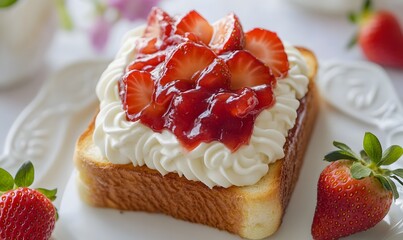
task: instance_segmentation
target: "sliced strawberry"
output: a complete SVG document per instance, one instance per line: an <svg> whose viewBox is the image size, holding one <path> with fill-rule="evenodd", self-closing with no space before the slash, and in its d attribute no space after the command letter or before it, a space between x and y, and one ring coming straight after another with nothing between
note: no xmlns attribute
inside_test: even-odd
<svg viewBox="0 0 403 240"><path fill-rule="evenodd" d="M162 44L160 48L161 50L165 50L167 51L172 50L182 43L187 42L194 42L196 43L203 44L199 38L193 33L189 32L188 32L183 35L179 35L175 34L168 37Z"/></svg>
<svg viewBox="0 0 403 240"><path fill-rule="evenodd" d="M186 42L181 44L172 52L167 61L165 65L165 72L162 77L160 81L161 84L164 85L172 81L179 80L184 80L189 82L194 83L194 79L192 77L200 71L206 68L217 56L207 47L193 42Z"/></svg>
<svg viewBox="0 0 403 240"><path fill-rule="evenodd" d="M197 36L207 45L208 45L210 41L213 34L213 28L206 19L202 17L199 13L194 10L192 10L184 16L178 20L178 22L176 26L176 34L183 35L188 32L194 33Z"/></svg>
<svg viewBox="0 0 403 240"><path fill-rule="evenodd" d="M170 82L163 86L159 85L154 93L154 101L159 104L166 104L167 102L171 102L172 99L182 92L184 92L193 88L194 87L192 83L188 81L176 80Z"/></svg>
<svg viewBox="0 0 403 240"><path fill-rule="evenodd" d="M257 59L250 53L243 50L239 50L227 56L225 60L230 70L231 74L231 78L230 89L237 90L246 87L251 87L263 84L272 84L275 80L274 76L271 74L270 69Z"/></svg>
<svg viewBox="0 0 403 240"><path fill-rule="evenodd" d="M123 106L127 113L129 119L132 120L138 117L138 114L147 106L151 103L154 86L154 82L153 81L150 73L142 71L132 70L134 71L129 72L124 76L123 81L125 93L123 96Z"/></svg>
<svg viewBox="0 0 403 240"><path fill-rule="evenodd" d="M140 54L151 54L155 53L159 50L159 46L160 44L157 38L138 38L136 44L136 48Z"/></svg>
<svg viewBox="0 0 403 240"><path fill-rule="evenodd" d="M149 71L153 70L156 66L160 64L164 61L166 57L166 53L162 51L156 53L147 55L140 56L136 59L127 67L127 71L136 70Z"/></svg>
<svg viewBox="0 0 403 240"><path fill-rule="evenodd" d="M163 103L164 104L160 104L153 102L152 102L144 108L141 112L141 116L140 120L141 122L149 125L152 130L159 132L164 128L165 119L163 118L167 111L169 107L169 102Z"/></svg>
<svg viewBox="0 0 403 240"><path fill-rule="evenodd" d="M245 43L244 34L241 23L238 18L235 14L232 13L219 20L212 25L214 30L212 38L209 44L212 49L218 54L224 53L225 52L243 49Z"/></svg>
<svg viewBox="0 0 403 240"><path fill-rule="evenodd" d="M148 16L147 22L147 26L143 35L143 37L152 38L165 39L166 37L171 35L173 30L173 21L171 17L164 11L158 7L154 7Z"/></svg>
<svg viewBox="0 0 403 240"><path fill-rule="evenodd" d="M253 129L254 120L255 116L252 114L247 114L255 112L253 109L242 103L250 97L245 94L242 98L238 93L226 92L221 92L212 96L211 101L210 99L207 114L200 115L201 119L199 120L200 124L200 133L209 136L211 140L218 140L225 144L230 149L234 151L243 145L248 143ZM250 102L253 102L257 99L255 99ZM238 104L239 109L236 108ZM229 104L230 101L233 104Z"/></svg>
<svg viewBox="0 0 403 240"><path fill-rule="evenodd" d="M201 114L207 109L208 103L206 100L210 97L210 92L200 89L192 89L181 93L173 99L169 115L170 120L166 125L171 128L175 134L177 134L179 140L187 146L191 148L195 147L194 136L188 136L188 134L194 135L197 132L191 133L195 125L197 117Z"/></svg>
<svg viewBox="0 0 403 240"><path fill-rule="evenodd" d="M289 64L287 56L282 42L279 38L276 33L264 29L256 28L245 34L245 49L252 53L253 55L265 64L270 67L271 70L275 77L280 78L286 76L289 69Z"/></svg>
<svg viewBox="0 0 403 240"><path fill-rule="evenodd" d="M257 110L256 107L259 103L259 101L254 91L249 88L243 88L236 97L232 97L228 99L227 98L228 107L232 116L242 118L253 112L255 110Z"/></svg>
<svg viewBox="0 0 403 240"><path fill-rule="evenodd" d="M275 97L273 91L273 86L268 84L263 84L265 85L261 85L254 87L251 88L255 93L259 101L258 105L255 107L258 109L264 109L273 106L275 103Z"/></svg>
<svg viewBox="0 0 403 240"><path fill-rule="evenodd" d="M202 71L201 71L199 76L194 77L198 79L196 83L197 86L213 89L228 89L231 77L231 73L228 67L225 62L221 59L220 58L216 58L213 62Z"/></svg>

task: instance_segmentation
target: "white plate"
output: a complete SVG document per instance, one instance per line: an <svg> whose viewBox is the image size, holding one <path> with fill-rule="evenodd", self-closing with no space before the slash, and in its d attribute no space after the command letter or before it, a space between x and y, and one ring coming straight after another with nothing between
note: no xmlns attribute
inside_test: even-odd
<svg viewBox="0 0 403 240"><path fill-rule="evenodd" d="M62 71L50 79L36 99L21 115L10 132L8 138L4 156L0 159L1 167L17 168L23 160L30 159L34 162L39 178L35 185L59 188L59 199L56 203L59 207L60 218L57 223L53 238L58 239L124 239L211 239L241 239L234 235L208 227L174 219L166 215L137 212L122 212L115 210L93 208L84 204L78 197L75 182L76 174L70 175L73 168L72 159L74 144L78 136L88 123L96 110L96 100L94 90L97 79L106 65L106 61L94 61L77 64ZM321 160L325 154L333 149L332 140L338 140L347 143L356 150L360 150L363 135L367 131L375 132L385 143L387 136L376 125L356 120L322 101L320 111L312 138L308 148L300 177L283 220L281 228L271 239L311 239L310 231L316 200L316 183L321 170L328 164ZM365 232L353 235L347 239L383 239L392 240L403 239L403 202L401 198L395 202L386 218L375 227ZM386 88L389 93L385 96L395 96L393 90ZM403 191L399 189L403 198ZM402 167L402 162L397 165Z"/></svg>
<svg viewBox="0 0 403 240"><path fill-rule="evenodd" d="M97 100L95 94L95 87L101 74L108 64L108 60L89 60L76 63L61 69L47 80L36 97L20 114L12 126L6 140L3 153L0 157L0 167L15 173L22 163L29 160L33 162L35 169L35 181L32 187L58 188L58 196L62 194L73 169L72 159L74 147L77 136L87 127L88 123L97 110ZM57 207L60 203L61 196L55 201Z"/></svg>

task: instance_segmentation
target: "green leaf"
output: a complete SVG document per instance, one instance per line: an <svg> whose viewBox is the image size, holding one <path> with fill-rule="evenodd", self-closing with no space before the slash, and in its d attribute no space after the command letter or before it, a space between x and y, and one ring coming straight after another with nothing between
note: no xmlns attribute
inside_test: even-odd
<svg viewBox="0 0 403 240"><path fill-rule="evenodd" d="M353 156L358 159L358 157L354 151L349 147L345 144L340 142L335 141L334 140L333 145L341 150L342 150L349 153L352 157Z"/></svg>
<svg viewBox="0 0 403 240"><path fill-rule="evenodd" d="M11 174L9 173L5 170L1 168L0 169L0 191L5 192L10 190L13 189L14 185L14 180Z"/></svg>
<svg viewBox="0 0 403 240"><path fill-rule="evenodd" d="M361 158L367 163L370 163L371 161L368 156L364 150L361 150L360 153Z"/></svg>
<svg viewBox="0 0 403 240"><path fill-rule="evenodd" d="M55 1L56 5L56 9L58 13L59 18L59 22L61 23L62 28L68 31L69 31L73 30L74 26L71 16L69 13L69 12L66 7L66 0L57 0Z"/></svg>
<svg viewBox="0 0 403 240"><path fill-rule="evenodd" d="M44 195L49 199L52 201L54 201L56 199L57 189L54 189L50 190L42 188L38 188L35 190L37 190Z"/></svg>
<svg viewBox="0 0 403 240"><path fill-rule="evenodd" d="M55 206L55 216L56 222L59 218L59 215L58 210Z"/></svg>
<svg viewBox="0 0 403 240"><path fill-rule="evenodd" d="M0 8L3 8L8 7L12 5L16 2L18 1L16 0L0 0Z"/></svg>
<svg viewBox="0 0 403 240"><path fill-rule="evenodd" d="M357 14L353 12L351 12L348 14L348 18L351 23L357 23L358 19Z"/></svg>
<svg viewBox="0 0 403 240"><path fill-rule="evenodd" d="M380 175L376 175L375 177L379 180L384 188L390 191L392 191L394 198L395 199L399 198L399 194L397 190L397 188L394 182L388 177L387 177Z"/></svg>
<svg viewBox="0 0 403 240"><path fill-rule="evenodd" d="M392 187L391 187L389 182L387 181L386 177L385 177L381 175L375 175L375 176L380 182L384 188L391 191L392 189Z"/></svg>
<svg viewBox="0 0 403 240"><path fill-rule="evenodd" d="M401 184L403 187L403 181L398 178L399 177L393 176L391 177L400 183L398 184Z"/></svg>
<svg viewBox="0 0 403 240"><path fill-rule="evenodd" d="M366 132L364 137L363 146L365 151L369 157L373 162L377 164L381 161L382 155L382 148L380 143L377 137L373 134L369 132Z"/></svg>
<svg viewBox="0 0 403 240"><path fill-rule="evenodd" d="M33 162L28 161L22 165L16 174L15 179L15 184L19 187L28 187L33 183L34 179L34 167L32 163Z"/></svg>
<svg viewBox="0 0 403 240"><path fill-rule="evenodd" d="M403 154L403 148L397 145L392 145L383 153L380 165L388 165L392 164L398 160Z"/></svg>
<svg viewBox="0 0 403 240"><path fill-rule="evenodd" d="M370 0L366 0L363 4L362 10L363 12L367 12L372 10L372 1Z"/></svg>
<svg viewBox="0 0 403 240"><path fill-rule="evenodd" d="M403 179L403 169L396 169L392 171L393 174Z"/></svg>
<svg viewBox="0 0 403 240"><path fill-rule="evenodd" d="M352 49L358 42L358 33L355 33L350 39L348 42L347 46L345 47L348 49Z"/></svg>
<svg viewBox="0 0 403 240"><path fill-rule="evenodd" d="M389 183L391 187L391 190L393 194L394 199L398 199L399 197L399 193L395 184L389 177L385 177L385 178Z"/></svg>
<svg viewBox="0 0 403 240"><path fill-rule="evenodd" d="M351 167L350 170L350 172L353 178L357 179L361 179L369 176L372 172L373 171L369 168L363 165L359 162L354 162Z"/></svg>
<svg viewBox="0 0 403 240"><path fill-rule="evenodd" d="M339 160L344 160L342 159L349 160L357 161L356 157L352 155L348 152L341 150L337 150L339 151L334 151L327 154L324 158L325 161L331 162Z"/></svg>

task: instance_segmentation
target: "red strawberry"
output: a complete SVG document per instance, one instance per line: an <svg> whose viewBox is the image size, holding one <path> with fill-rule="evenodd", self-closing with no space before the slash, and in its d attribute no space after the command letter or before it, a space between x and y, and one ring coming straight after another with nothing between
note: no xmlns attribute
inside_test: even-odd
<svg viewBox="0 0 403 240"><path fill-rule="evenodd" d="M206 19L203 18L199 13L194 10L192 10L184 16L180 18L176 26L176 34L184 35L185 33L189 32L193 33L197 36L198 36L201 41L208 45L211 39L213 32L213 28Z"/></svg>
<svg viewBox="0 0 403 240"><path fill-rule="evenodd" d="M275 80L274 76L271 74L270 69L257 59L250 53L243 50L239 50L227 56L225 60L230 70L231 74L231 79L230 88L235 91L244 87L251 87L263 84L272 84Z"/></svg>
<svg viewBox="0 0 403 240"><path fill-rule="evenodd" d="M154 102L152 102L141 112L141 116L140 121L149 125L149 127L155 131L159 132L160 131L164 128L164 122L165 124L163 117L166 112L167 112L170 103L166 101L161 104Z"/></svg>
<svg viewBox="0 0 403 240"><path fill-rule="evenodd" d="M147 22L147 26L143 35L143 37L149 38L153 38L164 39L172 34L173 28L173 21L171 17L164 11L158 7L154 7L151 11L148 17Z"/></svg>
<svg viewBox="0 0 403 240"><path fill-rule="evenodd" d="M191 32L187 32L182 35L178 35L176 34L171 36L166 39L162 46L162 50L163 49L170 47L175 47L180 44L186 42L192 42L201 43L201 41L198 36Z"/></svg>
<svg viewBox="0 0 403 240"><path fill-rule="evenodd" d="M269 84L259 85L251 88L255 93L257 97L259 100L259 102L256 108L258 109L262 109L267 108L274 105L275 103L275 97L273 91L273 85L276 82L272 82L274 83L270 85Z"/></svg>
<svg viewBox="0 0 403 240"><path fill-rule="evenodd" d="M166 57L166 53L162 51L152 54L144 55L140 56L131 63L127 68L128 71L135 70L151 71L152 70L158 65L164 61Z"/></svg>
<svg viewBox="0 0 403 240"><path fill-rule="evenodd" d="M361 157L357 156L347 145L334 141L334 145L341 150L332 152L325 156L325 160L333 162L326 167L320 175L318 183L317 203L314 217L312 225L312 235L314 239L319 240L338 239L373 227L385 217L388 212L394 197L399 198L395 183L391 180L392 178L403 184L399 178L403 178L403 169L398 169L393 171L381 168L382 165L390 165L399 159L403 153L403 148L396 145L390 147L382 155L382 148L377 138L372 133L366 133L364 139L364 149L361 153Z"/></svg>
<svg viewBox="0 0 403 240"><path fill-rule="evenodd" d="M200 76L197 77L197 86L214 89L228 89L231 77L231 73L228 67L225 62L221 59L220 58L216 58L213 62L202 71L200 72Z"/></svg>
<svg viewBox="0 0 403 240"><path fill-rule="evenodd" d="M252 53L252 54L270 68L275 77L279 78L284 77L287 73L289 69L289 64L287 56L282 42L279 38L276 33L264 29L256 28L245 34L245 49Z"/></svg>
<svg viewBox="0 0 403 240"><path fill-rule="evenodd" d="M151 74L148 72L134 70L129 72L125 75L123 79L124 89L125 93L123 95L123 101L124 109L126 110L128 118L132 120L138 117L140 112L147 106L151 103L154 87L154 83L152 79Z"/></svg>
<svg viewBox="0 0 403 240"><path fill-rule="evenodd" d="M236 117L242 118L246 116L255 110L259 110L255 108L259 103L259 101L257 97L255 92L249 88L243 88L241 92L239 92L238 96L227 99L228 107L232 115Z"/></svg>
<svg viewBox="0 0 403 240"><path fill-rule="evenodd" d="M212 38L209 44L212 49L218 54L224 53L230 51L238 50L243 49L245 43L244 34L241 23L238 18L235 14L232 13L214 23L213 26L214 30Z"/></svg>
<svg viewBox="0 0 403 240"><path fill-rule="evenodd" d="M36 189L38 190L27 188L33 183L34 171L32 163L28 162L23 165L17 173L15 179L6 171L0 168L0 175L2 183L0 191L5 191L0 198L0 239L50 239L52 233L54 229L57 216L56 210L51 201L55 199L56 190ZM15 184L18 188L14 189Z"/></svg>
<svg viewBox="0 0 403 240"><path fill-rule="evenodd" d="M194 88L194 84L188 81L176 80L170 82L163 86L159 85L158 86L154 94L154 98L156 103L159 104L165 104L171 102L171 100L175 97L180 93Z"/></svg>
<svg viewBox="0 0 403 240"><path fill-rule="evenodd" d="M137 46L136 47L139 53L142 54L151 54L155 53L159 50L159 46L157 46L159 43L157 38L138 38L136 44L137 42Z"/></svg>
<svg viewBox="0 0 403 240"><path fill-rule="evenodd" d="M367 58L369 60L382 65L400 68L403 68L403 33L402 28L393 13L386 11L374 11L371 6L371 1L366 1L363 8L362 12L357 14L352 14L350 17L351 21L359 25L358 37L356 35L350 43L350 47L354 45L357 40L364 54Z"/></svg>
<svg viewBox="0 0 403 240"><path fill-rule="evenodd" d="M212 63L216 56L208 47L192 42L186 42L179 45L171 54L168 58L165 67L165 71L160 81L161 84L164 85L172 81L179 80L183 80L195 83L194 75L198 76L199 72L206 68L211 63Z"/></svg>

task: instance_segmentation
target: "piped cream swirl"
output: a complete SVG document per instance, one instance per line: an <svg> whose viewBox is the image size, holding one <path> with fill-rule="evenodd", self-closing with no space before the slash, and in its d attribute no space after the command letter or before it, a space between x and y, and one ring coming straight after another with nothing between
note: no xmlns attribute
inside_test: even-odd
<svg viewBox="0 0 403 240"><path fill-rule="evenodd" d="M141 166L145 165L149 168L157 170L163 175L173 172L185 177L190 180L200 181L211 188L215 186L229 187L233 185L240 186L256 184L268 171L270 164L285 156L283 148L289 130L294 126L300 99L306 94L309 81L307 77L308 73L307 65L299 51L291 46L285 46L290 65L290 69L287 77L278 81L274 92L276 96L276 102L273 107L262 111L256 119L252 135L249 144L241 147L233 153L221 143L217 141L209 143L202 143L190 152L184 149L173 134L167 130L158 133L138 121L134 122L127 121L119 96L117 83L122 76L127 65L134 59L136 40L143 30L139 28L128 33L125 38L122 47L114 60L108 67L101 77L96 89L97 95L100 101L100 111L96 119L95 129L93 137L95 145L99 148L106 161L118 164L126 164L132 162L134 166Z"/></svg>

